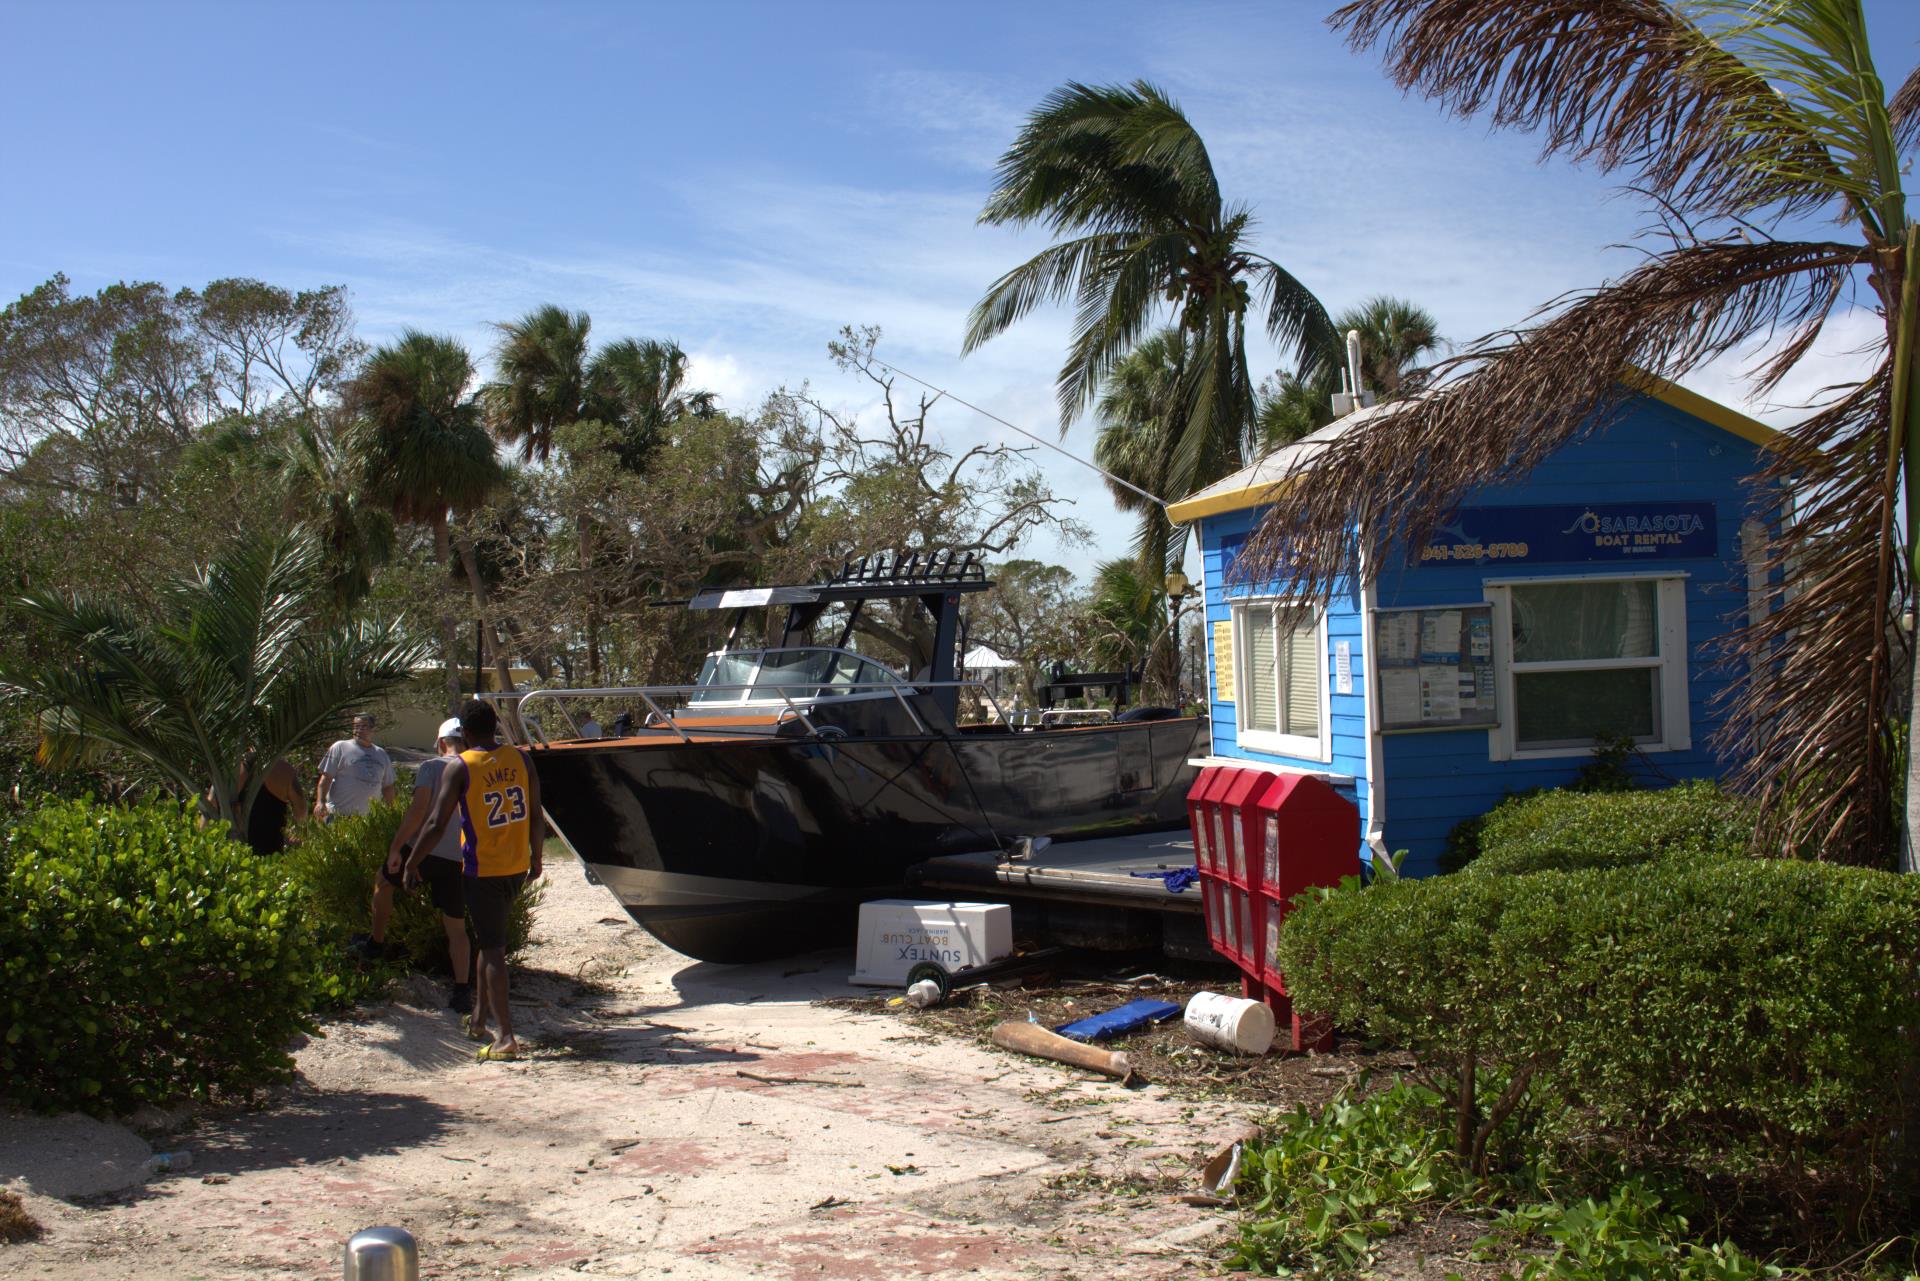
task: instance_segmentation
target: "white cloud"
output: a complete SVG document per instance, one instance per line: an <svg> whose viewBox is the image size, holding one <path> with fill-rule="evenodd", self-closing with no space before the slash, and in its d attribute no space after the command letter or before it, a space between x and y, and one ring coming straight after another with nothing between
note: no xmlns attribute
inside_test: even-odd
<svg viewBox="0 0 1920 1281"><path fill-rule="evenodd" d="M749 376L735 356L726 352L692 351L688 357L686 385L694 389L713 392L725 403L733 405L743 404L754 398L758 383Z"/></svg>
<svg viewBox="0 0 1920 1281"><path fill-rule="evenodd" d="M1835 313L1813 348L1773 391L1762 397L1754 392L1748 375L1762 366L1784 340L1779 338L1758 342L1698 369L1680 381L1692 391L1745 412L1775 427L1785 427L1804 420L1836 392L1868 377L1882 359L1886 329L1880 316L1862 306Z"/></svg>

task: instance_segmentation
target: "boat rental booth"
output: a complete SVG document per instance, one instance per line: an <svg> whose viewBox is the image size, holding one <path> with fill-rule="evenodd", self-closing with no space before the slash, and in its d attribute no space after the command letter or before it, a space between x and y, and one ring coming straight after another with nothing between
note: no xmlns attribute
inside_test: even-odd
<svg viewBox="0 0 1920 1281"><path fill-rule="evenodd" d="M1406 851L1403 873L1439 871L1451 830L1519 791L1568 784L1593 759L1597 741L1629 738L1652 772L1675 780L1723 773L1712 741L1723 717L1716 696L1727 683L1719 642L1767 597L1759 553L1765 529L1751 482L1775 433L1760 422L1663 380L1642 376L1603 426L1549 455L1524 481L1472 492L1428 543L1388 556L1369 583L1340 582L1324 602L1289 597L1282 582L1246 582L1232 571L1276 484L1309 483L1314 454L1347 432L1393 430L1393 403L1365 407L1168 507L1173 520L1194 527L1202 554L1206 699L1211 711L1210 765L1318 775L1356 804L1362 859Z"/></svg>

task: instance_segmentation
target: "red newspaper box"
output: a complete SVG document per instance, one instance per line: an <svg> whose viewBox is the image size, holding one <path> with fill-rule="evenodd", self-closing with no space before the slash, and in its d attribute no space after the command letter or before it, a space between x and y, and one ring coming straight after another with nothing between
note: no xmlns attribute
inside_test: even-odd
<svg viewBox="0 0 1920 1281"><path fill-rule="evenodd" d="M1188 794L1190 824L1196 848L1196 865L1200 873L1204 917L1211 947L1243 969L1249 957L1258 958L1252 940L1247 937L1251 914L1250 904L1235 900L1231 871L1234 836L1238 835L1244 862L1245 833L1230 833L1223 799L1230 790L1245 787L1246 776L1255 772L1232 767L1205 767Z"/></svg>
<svg viewBox="0 0 1920 1281"><path fill-rule="evenodd" d="M1218 767L1206 767L1201 770L1187 797L1190 826L1195 844L1196 864L1202 875L1224 875L1223 853L1216 853L1211 801L1212 796L1231 782L1232 770Z"/></svg>
<svg viewBox="0 0 1920 1281"><path fill-rule="evenodd" d="M1258 939L1251 947L1258 955L1258 966L1243 966L1243 989L1258 984L1280 1027L1288 1030L1293 1050L1332 1050L1332 1027L1328 1020L1303 1016L1293 1008L1276 956L1277 941L1294 897L1313 887L1337 885L1345 876L1358 875L1361 832L1357 807L1321 779L1303 775L1280 775L1257 798L1259 825Z"/></svg>

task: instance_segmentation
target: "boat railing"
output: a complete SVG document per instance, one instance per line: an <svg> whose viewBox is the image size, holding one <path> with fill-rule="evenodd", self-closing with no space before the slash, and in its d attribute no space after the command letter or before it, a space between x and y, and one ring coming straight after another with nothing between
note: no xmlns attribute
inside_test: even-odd
<svg viewBox="0 0 1920 1281"><path fill-rule="evenodd" d="M912 699L938 689L972 690L991 709L995 721L1008 725L1005 714L984 682L971 680L947 681L892 680L825 684L814 682L787 687L752 682L665 686L540 689L516 695L488 695L489 700L504 704L523 741L547 745L551 740L541 725L540 712L550 703L566 723L575 741L603 736L587 734L569 706L589 700L637 702L645 708L644 722L635 729L649 731L672 730L682 742L694 742L694 736L674 713L678 710L690 710L720 719L692 727L702 738L730 733L762 735L765 730L732 728L723 723L728 714L772 710L775 724L798 723L810 737L823 737L823 731L841 732L837 726L817 724L810 710L860 699L882 699L891 696L921 735L933 732ZM733 691L743 692L740 701L709 701L707 696ZM831 689L830 693L809 695L807 691ZM744 699L749 692L757 696L751 704Z"/></svg>

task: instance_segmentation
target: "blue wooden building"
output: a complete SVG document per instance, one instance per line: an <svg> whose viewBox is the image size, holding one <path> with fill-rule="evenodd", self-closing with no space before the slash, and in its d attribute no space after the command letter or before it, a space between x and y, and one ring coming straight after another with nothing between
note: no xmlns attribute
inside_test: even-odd
<svg viewBox="0 0 1920 1281"><path fill-rule="evenodd" d="M1212 706L1213 762L1320 774L1354 798L1362 814L1363 857L1405 849L1410 874L1436 870L1450 830L1516 791L1568 783L1592 758L1597 738L1631 737L1656 768L1675 779L1721 773L1710 743L1721 716L1714 697L1726 684L1715 643L1765 596L1758 565L1762 513L1749 484L1774 433L1759 422L1669 383L1648 377L1606 429L1550 455L1524 482L1475 492L1427 546L1399 550L1363 584L1343 583L1324 604L1285 598L1278 585L1230 585L1228 573L1275 483L1296 481L1326 443L1350 431L1391 430L1392 405L1364 408L1169 507L1174 521L1195 525L1203 556L1207 697Z"/></svg>

